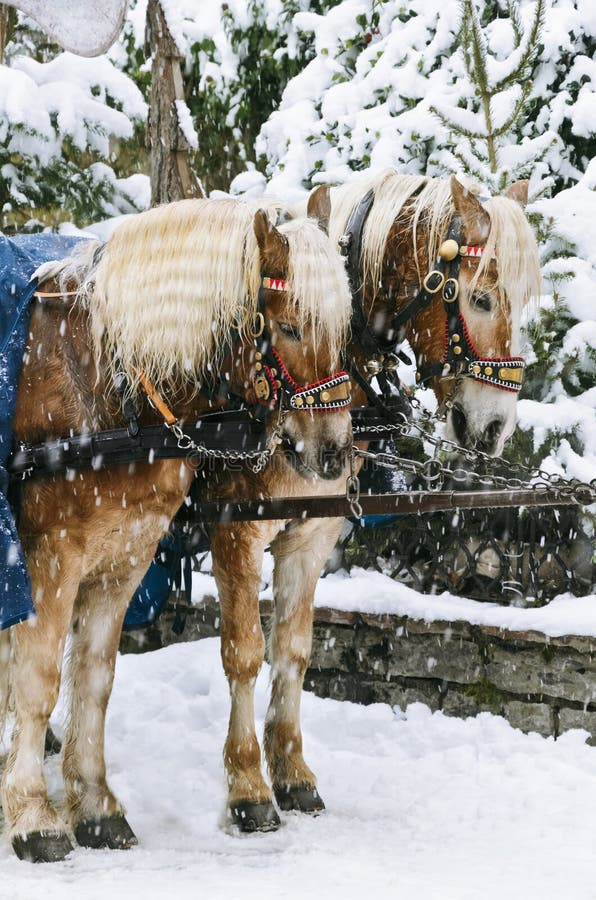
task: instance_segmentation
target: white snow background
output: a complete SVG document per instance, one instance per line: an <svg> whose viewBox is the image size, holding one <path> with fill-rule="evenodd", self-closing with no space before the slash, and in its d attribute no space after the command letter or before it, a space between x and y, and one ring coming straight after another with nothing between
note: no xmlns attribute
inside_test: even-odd
<svg viewBox="0 0 596 900"><path fill-rule="evenodd" d="M567 732L557 741L515 731L503 719L486 714L462 722L415 703L404 712L382 704L365 707L303 695L305 757L315 771L328 810L315 820L286 813L276 834L239 836L220 827L226 797L222 757L229 707L217 640L207 640L137 656L119 657L107 725L106 755L109 781L126 808L140 845L128 852L75 850L63 864L36 866L16 860L5 837L0 846L0 900L166 899L245 900L267 896L286 898L437 900L585 900L596 897L596 751L585 743L586 732ZM303 193L302 180L321 154L321 180L352 177L346 158L370 147L373 166L401 165L423 125L439 135L440 127L426 112L433 99L446 96L448 67L428 72L427 28L440 24L433 48L440 53L457 19L459 4L416 0L417 19L389 22L399 3L387 4L385 31L371 45L349 86L334 83L334 53L322 54L293 82L260 137L261 144L278 163L270 191ZM25 150L43 162L56 153L65 134L81 149L89 146L109 155L109 136L126 139L147 110L138 89L109 61L123 55L117 44L106 59L83 61L66 54L43 66L22 56L0 70L0 133L7 121L24 126L13 133L14 151ZM354 570L351 577L333 576L319 582L316 604L429 618L459 618L478 623L543 630L546 634L596 634L595 597L561 596L541 610L506 609L446 595L424 597L378 573ZM580 357L594 342L594 288L596 283L594 162L582 173L568 172L575 185L551 200L536 200L534 209L554 218L559 233L573 245L579 257L549 262L545 280L560 267L573 268L574 278L559 289L580 324L567 335ZM550 466L587 480L596 474L596 387L573 399L552 394L546 403L520 402L520 426L536 433L574 424L586 450L580 458L565 442ZM170 25L181 45L209 34L220 46L221 64L205 72L219 84L233 74L236 63L219 28L220 2L203 3L196 23L196 0L167 0ZM544 72L572 31L595 34L594 3L552 0L545 33ZM593 134L595 94L586 88L587 101L572 107L562 93L544 110L543 140L568 117L575 132ZM365 3L348 0L328 18L326 27L315 17L300 12L297 22L315 28L320 49L332 48ZM122 189L131 202L113 205L112 215L149 205L147 178L134 174ZM269 671L265 665L257 686L258 731L262 734ZM62 799L58 758L46 764L53 799ZM327 146L324 131L337 119L352 138ZM265 187L259 174L247 171L234 186L240 192ZM376 88L396 83L389 102L367 108ZM131 7L130 20L142 39L145 5L143 0ZM98 82L118 101L119 109L108 109L91 89ZM393 108L403 94L420 105L401 113L399 134ZM214 591L210 576L195 577L195 599ZM64 697L53 719L57 732L63 733ZM389 51L376 67L369 63L380 48ZM271 16L279 14L277 0L265 0ZM115 177L105 164L97 164L98 176ZM105 238L117 219L95 229ZM509 156L522 157L526 148L512 145ZM402 46L407 46L410 58L398 67ZM245 0L229 0L239 16ZM15 170L15 203L20 200Z"/></svg>

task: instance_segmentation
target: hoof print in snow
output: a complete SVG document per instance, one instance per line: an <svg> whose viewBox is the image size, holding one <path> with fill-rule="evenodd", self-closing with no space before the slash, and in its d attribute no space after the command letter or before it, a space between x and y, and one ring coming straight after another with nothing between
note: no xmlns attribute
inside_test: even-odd
<svg viewBox="0 0 596 900"><path fill-rule="evenodd" d="M280 824L280 819L272 803L268 802L264 803L256 803L249 801L241 801L229 807L229 817L232 823L240 828L242 832L250 833L258 831L263 832L276 831Z"/></svg>
<svg viewBox="0 0 596 900"><path fill-rule="evenodd" d="M16 835L12 838L12 847L19 859L33 863L56 862L64 860L73 849L72 843L67 834L60 832L35 831L28 834Z"/></svg>
<svg viewBox="0 0 596 900"><path fill-rule="evenodd" d="M297 811L308 814L316 815L325 810L325 805L316 788L312 787L291 785L274 786L275 797L280 810L285 811Z"/></svg>
<svg viewBox="0 0 596 900"><path fill-rule="evenodd" d="M139 842L123 814L114 814L114 815L98 818L82 820L76 827L74 831L77 842L81 846L93 849L107 848L112 849L129 849Z"/></svg>

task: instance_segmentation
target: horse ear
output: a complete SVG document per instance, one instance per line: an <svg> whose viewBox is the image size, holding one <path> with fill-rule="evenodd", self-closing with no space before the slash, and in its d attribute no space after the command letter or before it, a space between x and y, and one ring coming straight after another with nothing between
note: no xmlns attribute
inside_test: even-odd
<svg viewBox="0 0 596 900"><path fill-rule="evenodd" d="M485 242L488 237L490 226L490 217L475 194L460 183L456 177L452 174L450 183L453 202L456 212L461 217L464 233L468 242L481 244Z"/></svg>
<svg viewBox="0 0 596 900"><path fill-rule="evenodd" d="M313 190L309 196L307 206L307 216L316 220L321 230L328 234L331 210L330 185L321 185Z"/></svg>
<svg viewBox="0 0 596 900"><path fill-rule="evenodd" d="M505 192L504 196L516 201L524 208L526 207L528 200L529 179L525 179L516 182L510 185Z"/></svg>
<svg viewBox="0 0 596 900"><path fill-rule="evenodd" d="M265 210L261 208L255 212L253 220L253 228L260 252L262 264L271 267L275 267L275 271L286 269L289 255L287 240L271 222Z"/></svg>

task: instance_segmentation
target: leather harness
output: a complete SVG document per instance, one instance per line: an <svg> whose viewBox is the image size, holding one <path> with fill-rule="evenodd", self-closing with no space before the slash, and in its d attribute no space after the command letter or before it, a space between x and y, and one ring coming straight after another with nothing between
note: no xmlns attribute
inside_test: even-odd
<svg viewBox="0 0 596 900"><path fill-rule="evenodd" d="M502 390L517 392L521 389L525 364L523 357L481 357L475 348L459 305L459 274L461 257L477 258L483 255L484 247L461 245L461 219L456 215L452 218L445 241L441 243L435 266L426 276L412 300L390 320L387 333L393 335L389 341L372 332L364 310L361 268L362 239L365 223L374 203L374 192L371 188L363 197L350 216L344 234L339 241L341 253L345 256L352 295L352 332L365 353L370 357L366 364L367 373L377 376L382 393L382 401L358 371L352 359L348 365L349 373L363 389L372 405L382 409L391 393L384 387L390 379L395 386L395 370L399 360L410 362L401 349L405 336L405 326L438 297L442 299L446 317L445 348L442 360L422 364L418 355L416 381L422 384L434 377L449 378L464 376L490 384Z"/></svg>
<svg viewBox="0 0 596 900"><path fill-rule="evenodd" d="M253 382L256 403L250 408L230 391L228 382L223 379L200 388L211 398L226 398L236 408L208 413L191 424L180 422L142 371L136 372L140 383L151 404L164 417L163 425L139 426L127 376L115 359L115 385L121 400L121 408L126 427L47 441L36 445L21 445L10 457L8 468L12 480L40 477L83 468L101 469L109 465L161 459L189 458L189 447L198 444L212 451L230 451L242 454L263 452L268 441L262 421L267 413L276 409L292 411L332 411L348 407L351 401L349 375L342 370L314 383L301 386L293 379L272 340L265 318L265 290L286 291L286 281L263 276L259 290L256 315L251 334L254 343L255 371ZM241 333L236 327L229 333L224 354L228 354ZM38 292L40 299L65 295ZM171 429L175 424L178 435Z"/></svg>
<svg viewBox="0 0 596 900"><path fill-rule="evenodd" d="M375 200L373 189L365 194L352 212L339 243L346 265L352 297L351 333L368 358L365 368L369 377L376 376L382 394L378 395L352 358L344 359L346 369L320 381L301 386L295 382L271 340L265 317L265 290L286 291L285 280L263 276L252 334L255 347L255 374L253 380L256 404L247 410L241 398L233 397L225 380L200 386L209 399L224 397L234 405L241 404L244 408L213 412L201 417L194 425L181 424L140 372L140 380L150 400L164 415L164 426L139 426L126 377L116 365L116 384L126 427L18 448L10 459L9 470L13 478L37 477L84 467L98 468L111 464L157 459L188 457L188 450L183 448L168 426L176 422L188 437L214 449L248 452L262 449L266 442L262 421L268 411L275 409L330 411L350 405L350 376L363 391L373 411L352 410L352 418L362 426L377 419L393 422L409 417L410 402L396 372L399 362L412 362L402 349L406 325L440 296L446 313L445 349L442 360L422 364L418 357L417 382L424 383L434 377L470 377L503 390L516 392L521 389L525 363L522 357L492 358L478 356L459 305L459 271L461 257L480 257L485 248L461 246L461 220L454 215L434 266L409 304L392 318L387 330L392 338L385 338L373 332L363 307L363 284L360 267L364 226ZM240 333L236 328L229 334L225 352L229 353Z"/></svg>

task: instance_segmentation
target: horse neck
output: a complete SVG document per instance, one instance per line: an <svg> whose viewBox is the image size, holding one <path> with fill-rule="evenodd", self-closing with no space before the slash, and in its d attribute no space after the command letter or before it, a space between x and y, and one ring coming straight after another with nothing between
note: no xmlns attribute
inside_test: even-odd
<svg viewBox="0 0 596 900"><path fill-rule="evenodd" d="M15 434L19 440L33 443L84 432L93 432L125 426L120 398L103 366L97 367L91 341L89 315L81 303L47 302L33 307L30 323L29 351L26 355L21 374L14 424ZM197 391L196 385L190 379L187 385L174 391L166 385L156 386L159 394L177 417L189 421L213 407L208 398ZM137 399L138 418L141 425L161 424L163 417L144 397L141 391Z"/></svg>
<svg viewBox="0 0 596 900"><path fill-rule="evenodd" d="M33 441L56 438L82 431L93 431L112 426L113 411L105 381L97 371L91 349L88 315L82 305L59 302L43 302L33 307L30 323L30 339L21 374L14 423L15 433L20 440Z"/></svg>

